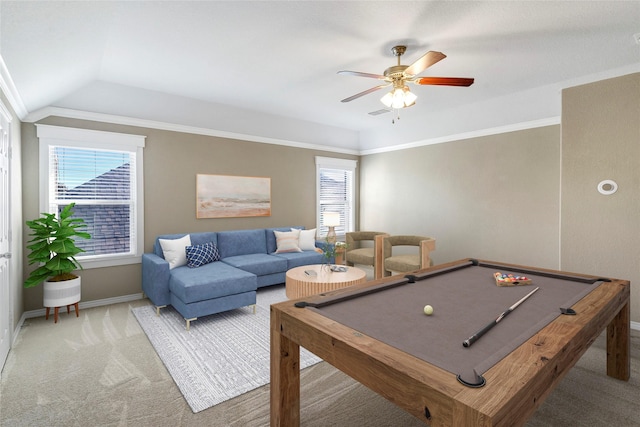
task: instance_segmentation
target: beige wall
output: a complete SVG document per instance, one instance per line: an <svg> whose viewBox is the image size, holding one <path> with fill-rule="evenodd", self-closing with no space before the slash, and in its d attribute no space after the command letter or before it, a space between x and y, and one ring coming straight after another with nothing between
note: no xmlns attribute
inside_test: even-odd
<svg viewBox="0 0 640 427"><path fill-rule="evenodd" d="M436 238L436 250L433 254L434 263L440 263L471 257L557 269L559 256L559 188L560 166L560 126L544 127L404 150L365 156L361 160L361 229L384 231L394 234L418 234Z"/></svg>
<svg viewBox="0 0 640 427"><path fill-rule="evenodd" d="M562 126L552 126L367 156L361 159L361 229L386 231L395 234L423 234L437 239L434 261L440 263L466 257L475 257L626 279L632 282L631 321L640 323L640 167L640 73L563 90ZM596 192L598 183L604 179L614 179L619 185L619 191L609 197Z"/></svg>
<svg viewBox="0 0 640 427"><path fill-rule="evenodd" d="M158 234L300 225L313 228L316 222L315 179L315 155L358 159L354 156L305 149L159 130L58 118L49 118L40 122L47 124L128 133L147 136L144 152L145 252L150 252L155 238ZM196 177L198 173L229 175L271 177L272 215L268 217L209 219L196 219L195 207ZM80 272L83 281L82 298L84 302L133 294L141 292L141 273L140 264L125 266L84 270ZM25 218L38 217L38 146L34 124L23 124ZM25 289L25 311L42 308L42 288Z"/></svg>
<svg viewBox="0 0 640 427"><path fill-rule="evenodd" d="M631 280L631 320L640 323L640 73L626 76L567 89L562 92L562 187L561 260L563 269ZM618 185L617 193L607 196L600 194L597 190L598 183L606 179L613 179Z"/></svg>

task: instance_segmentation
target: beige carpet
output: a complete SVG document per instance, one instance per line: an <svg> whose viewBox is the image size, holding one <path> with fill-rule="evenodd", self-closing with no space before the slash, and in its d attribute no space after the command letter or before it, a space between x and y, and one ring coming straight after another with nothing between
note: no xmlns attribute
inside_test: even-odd
<svg viewBox="0 0 640 427"><path fill-rule="evenodd" d="M225 426L260 427L269 425L269 385L265 386L195 414L193 413L130 311L131 307L148 304L147 300L83 310L79 319L63 314L57 325L39 318L26 321L4 369L0 386L0 426L20 426ZM604 336L599 338L530 420L527 426L640 426L640 331L632 331L632 378L628 383L606 378ZM322 361L302 372L302 425L312 427L341 426L393 426L408 427L425 425Z"/></svg>

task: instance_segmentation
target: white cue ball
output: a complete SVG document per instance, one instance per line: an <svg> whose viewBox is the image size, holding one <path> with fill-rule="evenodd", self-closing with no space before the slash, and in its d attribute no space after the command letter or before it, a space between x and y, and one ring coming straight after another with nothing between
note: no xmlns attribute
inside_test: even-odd
<svg viewBox="0 0 640 427"><path fill-rule="evenodd" d="M429 316L433 314L433 307L430 305L426 305L424 308L424 313Z"/></svg>

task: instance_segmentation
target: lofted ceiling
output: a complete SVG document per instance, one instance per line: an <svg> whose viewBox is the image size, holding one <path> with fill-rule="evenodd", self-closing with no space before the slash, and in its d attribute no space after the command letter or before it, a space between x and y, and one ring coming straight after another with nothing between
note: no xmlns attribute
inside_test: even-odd
<svg viewBox="0 0 640 427"><path fill-rule="evenodd" d="M18 113L23 121L34 121L53 113L81 116L80 112L140 120L229 135L241 135L266 142L289 141L360 153L526 122L544 121L560 115L560 90L568 86L640 71L640 47L634 35L640 33L640 1L472 1L139 1L0 1L0 53ZM390 49L399 43L408 46L401 63L408 65L430 50L443 52L448 56L419 75L475 77L472 87L409 86L418 98L415 106L400 111L400 121L391 113L374 116L367 114L383 108L379 98L388 91L381 90L344 104L339 101L378 84L378 80L337 74L340 69L379 74L397 62Z"/></svg>

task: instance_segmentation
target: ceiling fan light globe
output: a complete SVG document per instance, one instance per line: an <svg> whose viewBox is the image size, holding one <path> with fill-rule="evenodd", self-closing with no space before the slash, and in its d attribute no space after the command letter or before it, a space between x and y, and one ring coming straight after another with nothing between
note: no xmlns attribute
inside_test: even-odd
<svg viewBox="0 0 640 427"><path fill-rule="evenodd" d="M393 90L392 101L392 108L397 109L404 108L405 104L404 97L404 91L401 89L395 89Z"/></svg>
<svg viewBox="0 0 640 427"><path fill-rule="evenodd" d="M393 97L391 92L390 92L386 94L379 100L388 108L391 108L392 106L393 101Z"/></svg>
<svg viewBox="0 0 640 427"><path fill-rule="evenodd" d="M381 98L381 102L388 108L399 109L405 108L414 105L416 100L417 100L417 96L411 92L407 86L394 88L391 92L386 94Z"/></svg>
<svg viewBox="0 0 640 427"><path fill-rule="evenodd" d="M417 100L417 96L411 92L407 89L404 93L404 103L405 107L408 107L414 105L416 100Z"/></svg>

